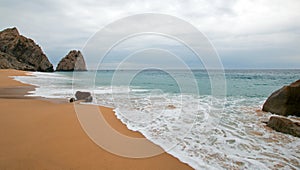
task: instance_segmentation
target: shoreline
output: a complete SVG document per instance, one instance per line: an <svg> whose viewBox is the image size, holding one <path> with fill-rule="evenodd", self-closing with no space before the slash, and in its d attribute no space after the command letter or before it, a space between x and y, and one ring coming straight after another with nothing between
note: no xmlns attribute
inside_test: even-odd
<svg viewBox="0 0 300 170"><path fill-rule="evenodd" d="M30 85L24 84L8 76L21 76L29 72L13 70L0 70L0 106L2 109L0 113L0 127L1 131L0 148L2 152L0 155L0 169L14 169L18 168L29 169L98 169L192 169L192 168L166 152L157 156L148 158L134 159L117 156L104 150L94 143L84 132L76 116L73 104L66 101L68 100L58 102L54 99L50 99L38 97L23 96L36 87ZM128 136L140 138L145 138L141 133L129 130L116 116L111 108L100 106L99 108L106 121L116 130L121 133Z"/></svg>

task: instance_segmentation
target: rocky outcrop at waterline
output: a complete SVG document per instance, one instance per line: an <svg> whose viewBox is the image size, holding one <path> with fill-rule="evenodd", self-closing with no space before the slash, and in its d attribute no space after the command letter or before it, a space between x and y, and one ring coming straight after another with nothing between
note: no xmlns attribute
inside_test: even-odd
<svg viewBox="0 0 300 170"><path fill-rule="evenodd" d="M263 111L270 112L274 114L280 115L282 116L271 116L268 122L266 122L268 126L277 131L280 132L292 135L298 137L300 137L300 121L295 121L288 117L282 117L284 116L288 116L292 115L300 117L300 80L297 80L289 85L285 86L271 94L271 95L266 101L263 106Z"/></svg>
<svg viewBox="0 0 300 170"><path fill-rule="evenodd" d="M84 58L80 51L72 50L61 60L57 66L56 71L85 71L87 70Z"/></svg>
<svg viewBox="0 0 300 170"><path fill-rule="evenodd" d="M290 115L294 115L300 117L300 80L297 81L287 86L285 86L271 94L271 95L266 101L263 106L263 111L270 112L274 114L286 116Z"/></svg>
<svg viewBox="0 0 300 170"><path fill-rule="evenodd" d="M92 102L93 99L90 92L86 92L78 91L75 93L76 100L82 100L86 102Z"/></svg>
<svg viewBox="0 0 300 170"><path fill-rule="evenodd" d="M268 122L267 121L267 126L268 126L277 131L280 132L292 135L296 137L300 137L300 123L299 121L295 121L284 117L278 116L271 116Z"/></svg>
<svg viewBox="0 0 300 170"><path fill-rule="evenodd" d="M0 69L13 69L30 71L53 72L53 65L49 61L47 57L43 52L41 48L31 39L25 37L19 34L18 28L9 28L0 32Z"/></svg>

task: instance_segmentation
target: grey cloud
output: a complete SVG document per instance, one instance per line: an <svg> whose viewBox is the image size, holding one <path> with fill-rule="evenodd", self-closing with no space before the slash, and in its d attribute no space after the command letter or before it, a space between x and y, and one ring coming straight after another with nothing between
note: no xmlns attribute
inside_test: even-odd
<svg viewBox="0 0 300 170"><path fill-rule="evenodd" d="M140 1L132 0L128 1L118 0L88 0L84 1L78 0L69 1L57 0L46 0L42 1L34 0L23 1L19 0L2 0L0 3L0 14L1 18L0 27L2 29L13 26L17 26L22 34L32 38L41 45L49 58L54 64L70 50L74 48L81 49L89 38L97 31L113 21L129 15L148 12L155 12L173 15L183 19L191 23L204 33L211 39L225 64L233 62L232 58L239 59L235 62L241 61L248 56L258 56L257 60L265 61L274 55L272 51L279 47L282 51L274 57L274 66L279 67L283 57L287 63L293 64L300 56L300 52L296 44L300 44L300 23L298 22L300 18L300 1L296 0L286 0L288 1L276 0L272 1L266 0L227 0L229 1L217 0L213 1L207 0L189 0L185 1L173 0L168 0L164 1L158 0L144 0ZM264 47L264 55L258 55ZM251 61L255 66L255 57Z"/></svg>

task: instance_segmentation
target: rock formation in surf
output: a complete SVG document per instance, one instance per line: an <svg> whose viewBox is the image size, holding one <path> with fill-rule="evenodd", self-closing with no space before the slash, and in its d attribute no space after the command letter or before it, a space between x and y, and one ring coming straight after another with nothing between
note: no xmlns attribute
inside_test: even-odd
<svg viewBox="0 0 300 170"><path fill-rule="evenodd" d="M297 81L287 86L285 86L278 90L273 93L266 101L263 106L263 111L270 112L274 114L286 116L291 115L300 116L300 80Z"/></svg>
<svg viewBox="0 0 300 170"><path fill-rule="evenodd" d="M292 135L296 137L300 137L300 122L294 121L290 119L284 118L286 117L275 116L271 116L271 117L266 125L279 132L280 132Z"/></svg>
<svg viewBox="0 0 300 170"><path fill-rule="evenodd" d="M53 72L53 67L46 56L43 52L41 48L31 39L25 37L19 34L17 28L9 28L0 32L0 69L12 69L32 71Z"/></svg>
<svg viewBox="0 0 300 170"><path fill-rule="evenodd" d="M77 91L75 94L76 100L84 100L86 102L92 102L93 99L90 92L85 92Z"/></svg>
<svg viewBox="0 0 300 170"><path fill-rule="evenodd" d="M86 71L86 65L83 56L80 51L72 50L61 60L57 66L56 71Z"/></svg>

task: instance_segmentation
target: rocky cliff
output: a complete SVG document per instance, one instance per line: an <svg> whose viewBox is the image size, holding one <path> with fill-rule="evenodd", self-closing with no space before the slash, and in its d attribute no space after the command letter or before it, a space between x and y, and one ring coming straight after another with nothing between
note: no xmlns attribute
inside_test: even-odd
<svg viewBox="0 0 300 170"><path fill-rule="evenodd" d="M21 70L37 71L50 72L54 71L52 65L46 56L38 45L31 39L25 37L19 34L18 30L15 28L9 28L0 32L0 69L9 69L9 68Z"/></svg>
<svg viewBox="0 0 300 170"><path fill-rule="evenodd" d="M72 50L61 60L57 66L56 71L86 71L86 65L83 56L80 51Z"/></svg>

